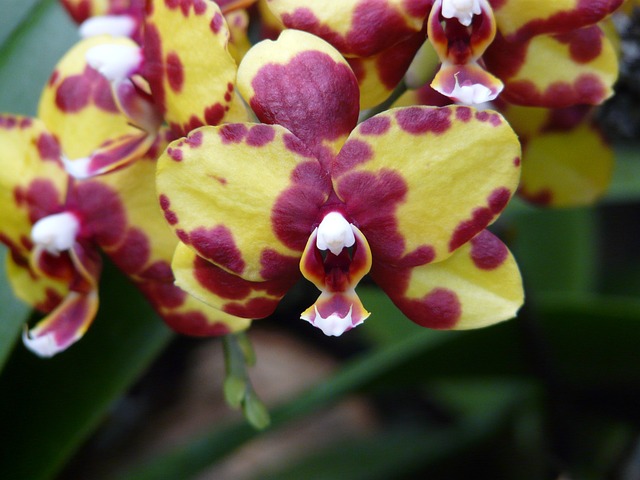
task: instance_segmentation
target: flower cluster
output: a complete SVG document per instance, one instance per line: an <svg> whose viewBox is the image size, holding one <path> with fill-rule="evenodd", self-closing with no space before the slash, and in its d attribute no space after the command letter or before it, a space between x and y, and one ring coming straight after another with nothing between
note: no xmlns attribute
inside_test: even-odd
<svg viewBox="0 0 640 480"><path fill-rule="evenodd" d="M37 119L8 114L0 115L0 196L3 200L0 240L9 247L9 278L17 295L46 315L24 337L26 345L41 355L54 355L80 338L96 314L102 254L106 255L136 283L171 327L191 335L220 335L247 328L252 320L270 315L301 274L318 288L321 295L300 317L330 335L338 335L360 324L370 315L356 294L356 286L367 273L409 319L423 326L442 329L481 327L513 317L524 300L518 265L504 244L487 230L519 188L520 170L525 164L521 194L542 203L561 205L591 201L597 196L577 181L565 197L560 182L550 187L539 179L594 149L587 111L611 95L617 67L615 53L602 24L622 1L562 2L514 0L351 0L340 2L285 0L113 0L109 1L61 0L80 28L83 39L59 62L43 92ZM556 148L551 132L574 135L585 146L571 158L549 161ZM405 78L412 88L392 109L380 106ZM534 107L542 112L533 123L517 109ZM607 176L607 166L593 168L596 181ZM516 128L525 149L524 163Z"/></svg>

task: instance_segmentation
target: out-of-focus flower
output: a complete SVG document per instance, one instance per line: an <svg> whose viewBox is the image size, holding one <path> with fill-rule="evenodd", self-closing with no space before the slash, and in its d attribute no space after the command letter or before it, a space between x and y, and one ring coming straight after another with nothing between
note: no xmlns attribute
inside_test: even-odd
<svg viewBox="0 0 640 480"><path fill-rule="evenodd" d="M556 207L572 207L592 204L604 195L610 183L614 162L613 150L603 136L594 119L595 107L588 105L577 105L565 108L551 109L513 105L501 97L482 106L500 111L518 135L522 148L522 174L518 193L526 200L535 204ZM406 91L393 106L428 105L444 106L451 104L452 100L436 91L430 86L428 77L424 77L421 88ZM433 50L423 49L421 53L425 61L424 66L431 65L432 77L437 65L437 56Z"/></svg>
<svg viewBox="0 0 640 480"><path fill-rule="evenodd" d="M180 136L201 125L215 125L223 121L246 119L246 109L235 93L236 63L228 48L229 28L218 6L213 2L190 0L181 2L149 1L143 17L144 32L141 44L127 38L102 35L80 43L85 46L84 57L75 61L87 68L92 67L107 79L122 117L137 129L137 133L144 145L153 143L163 122L167 123L175 135ZM113 157L107 158L100 150L85 157L71 156L66 165L69 172L77 178L86 178L113 170L135 159L136 155L129 155L123 159Z"/></svg>
<svg viewBox="0 0 640 480"><path fill-rule="evenodd" d="M348 58L362 86L364 108L385 99L400 80L426 36L436 49L443 65L433 84L435 89L457 101L480 103L491 100L504 88L502 95L512 103L556 108L585 103L598 104L612 94L612 86L616 78L617 64L614 50L597 24L609 15L621 4L623 0L596 0L589 2L567 2L516 0L485 0L385 1L357 0L334 2L329 9L322 1L268 0L267 5L286 27L304 30L324 38Z"/></svg>
<svg viewBox="0 0 640 480"><path fill-rule="evenodd" d="M3 172L0 176L0 198L6 207L0 215L0 240L10 248L8 274L16 295L47 315L23 337L27 346L40 355L49 356L63 350L80 338L94 318L98 305L98 283L101 267L100 251L106 253L139 287L170 326L179 331L195 335L215 335L246 328L250 322L210 308L191 297L174 285L170 262L177 241L168 229L156 202L155 187L155 160L168 142L169 134L157 127L158 131L150 143L148 136L130 125L113 99L109 83L83 60L88 48L102 41L99 37L82 42L71 50L57 66L41 97L37 120L8 114L0 117L0 162ZM64 166L70 156L81 158L89 156L97 163L101 159L125 158L132 154L138 161L125 168L122 162L117 170L95 179L82 181L70 177Z"/></svg>
<svg viewBox="0 0 640 480"><path fill-rule="evenodd" d="M498 113L476 111L468 107L395 109L370 118L357 126L359 108L357 79L340 53L316 36L287 29L276 42L264 41L251 49L239 67L238 87L258 118L269 125L240 123L198 129L169 146L158 164L158 196L166 218L180 239L172 265L178 284L198 298L230 314L256 319L270 314L301 272L321 290L321 296L301 317L331 335L338 335L361 323L369 315L355 293L356 284L368 272L409 318L420 325L436 328L473 328L511 318L522 302L522 284L516 264L504 244L485 229L505 207L519 181L520 148L514 133Z"/></svg>

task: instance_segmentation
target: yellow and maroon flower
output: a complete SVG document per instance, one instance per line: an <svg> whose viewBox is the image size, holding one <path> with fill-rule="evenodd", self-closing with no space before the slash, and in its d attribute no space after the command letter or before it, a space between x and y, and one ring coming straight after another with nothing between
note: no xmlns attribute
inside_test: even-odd
<svg viewBox="0 0 640 480"><path fill-rule="evenodd" d="M329 9L324 1L268 0L267 5L284 26L307 31L323 38L336 47L350 62L362 87L362 107L371 106L385 99L398 83L426 36L438 53L442 66L433 83L435 89L457 102L480 103L492 100L500 93L512 103L556 108L585 103L599 104L612 94L612 87L617 75L617 62L613 48L597 24L617 9L623 0L564 1L494 0L462 0L408 1L354 0L333 3Z"/></svg>
<svg viewBox="0 0 640 480"><path fill-rule="evenodd" d="M536 205L554 207L575 207L593 204L607 192L613 172L614 156L613 150L602 134L594 118L596 107L588 105L579 105L558 109L551 109L513 105L500 98L488 105L501 113L517 134L522 147L522 173L518 192L521 198ZM451 99L436 92L428 83L416 90L407 90L393 106L428 105L443 106L451 104Z"/></svg>
<svg viewBox="0 0 640 480"><path fill-rule="evenodd" d="M515 261L504 245L485 229L506 205L518 184L520 148L515 134L499 114L465 107L393 109L357 124L359 111L358 80L340 53L318 37L299 31L285 30L277 42L264 41L249 50L238 71L239 90L263 124L239 123L200 128L170 145L159 160L157 179L159 200L167 220L180 239L172 264L177 284L196 297L225 312L248 319L268 316L301 273L321 290L320 297L301 317L331 335L337 335L362 323L369 315L355 293L355 286L368 272L412 321L432 328L472 328L511 318L522 302L522 285Z"/></svg>
<svg viewBox="0 0 640 480"><path fill-rule="evenodd" d="M177 137L203 125L215 125L223 121L247 119L246 109L233 91L237 67L228 47L230 31L218 5L200 0L175 1L161 0L147 2L144 17L144 38L141 45L130 39L121 37L99 36L81 42L83 55L74 57L76 63L84 68L100 72L109 83L111 90L102 88L103 95L114 98L118 112L136 131L141 145L148 147L155 139L164 121ZM103 151L97 151L85 158L74 157L66 163L68 171L77 178L86 178L118 168L135 159L137 155L128 155L123 158L105 155ZM118 139L109 139L109 144L121 150ZM70 91L71 102L77 97Z"/></svg>
<svg viewBox="0 0 640 480"><path fill-rule="evenodd" d="M267 0L267 6L284 27L306 31L322 38L338 49L349 62L361 86L361 108L368 108L378 104L387 98L401 80L416 52L425 39L424 21L428 14L432 0L350 0L330 3L320 0L307 1L303 2L294 0Z"/></svg>
<svg viewBox="0 0 640 480"><path fill-rule="evenodd" d="M167 229L155 202L155 158L161 145L151 148L149 155L127 168L92 180L78 181L68 175L61 161L61 147L80 139L67 136L61 142L48 131L41 120L3 114L0 118L0 163L4 172L0 179L0 199L6 207L0 215L0 241L9 247L8 276L16 295L46 316L23 336L26 346L41 356L51 356L65 349L82 337L94 318L98 308L98 283L101 267L100 249L110 256L116 265L134 281L169 325L179 331L195 335L217 335L248 327L249 322L210 308L191 297L174 285L169 262L177 242Z"/></svg>

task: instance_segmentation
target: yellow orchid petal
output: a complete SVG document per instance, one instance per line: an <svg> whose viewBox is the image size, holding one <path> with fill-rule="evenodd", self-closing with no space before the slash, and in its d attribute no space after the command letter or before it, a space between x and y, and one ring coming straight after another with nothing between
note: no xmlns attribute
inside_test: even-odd
<svg viewBox="0 0 640 480"><path fill-rule="evenodd" d="M176 284L191 295L214 309L225 312L233 317L237 316L246 319L253 319L266 317L274 311L282 297L293 285L300 276L294 271L287 277L280 280L260 282L247 281L236 275L226 271L197 255L192 249L180 242L176 249L172 264L172 268L176 278ZM241 322L238 326L249 325Z"/></svg>
<svg viewBox="0 0 640 480"><path fill-rule="evenodd" d="M424 37L423 33L417 33L400 43L390 47L377 54L367 57L352 57L347 59L358 80L360 87L360 109L372 108L387 99L401 81L405 73L411 64L416 53L424 42Z"/></svg>
<svg viewBox="0 0 640 480"><path fill-rule="evenodd" d="M528 200L539 204L560 207L574 207L592 204L606 192L611 179L614 162L614 155L611 148L602 137L599 131L588 123L584 123L568 131L553 131L542 133L529 139L523 149L522 179L519 193Z"/></svg>
<svg viewBox="0 0 640 480"><path fill-rule="evenodd" d="M561 33L597 23L611 13L621 4L623 0L591 0L587 2L578 0L557 0L551 1L529 0L508 0L495 3L494 12L498 26L503 36L519 40L525 40L533 35L548 33Z"/></svg>
<svg viewBox="0 0 640 480"><path fill-rule="evenodd" d="M3 172L0 178L0 204L4 206L0 211L0 240L14 250L24 256L29 252L32 246L30 234L33 223L43 217L52 213L61 205L65 198L67 186L67 176L59 160L60 150L57 141L45 128L41 121L22 116L0 115L0 168Z"/></svg>
<svg viewBox="0 0 640 480"><path fill-rule="evenodd" d="M356 78L344 58L330 45L321 39L305 32L285 29L276 42L268 40L258 43L246 55L238 69L238 88L260 120L265 123L282 125L304 141L306 145L319 155L319 150L328 149L335 154L357 122L359 110L359 92Z"/></svg>
<svg viewBox="0 0 640 480"><path fill-rule="evenodd" d="M613 45L598 26L591 26L556 36L544 35L536 36L526 43L514 45L503 40L494 43L485 56L487 66L505 82L505 89L502 95L506 100L523 105L540 106L557 108L578 104L599 104L613 94L613 85L617 78L618 66L617 57ZM514 59L508 64L499 58L507 53Z"/></svg>
<svg viewBox="0 0 640 480"><path fill-rule="evenodd" d="M59 305L33 328L24 332L23 339L25 346L38 355L44 357L50 357L68 348L83 336L93 321L98 309L98 292L94 290L87 294L71 291Z"/></svg>
<svg viewBox="0 0 640 480"><path fill-rule="evenodd" d="M50 312L63 301L70 289L68 281L58 279L40 275L31 269L28 258L17 255L14 251L9 251L6 258L6 273L13 292L17 298L32 306L41 312L46 313Z"/></svg>
<svg viewBox="0 0 640 480"><path fill-rule="evenodd" d="M374 55L387 48L404 40L421 29L431 2L423 0L408 1L404 0L371 1L367 0L343 0L339 2L328 2L321 0L306 0L303 7L298 0L268 0L267 5L275 15L287 28L303 30L318 36L332 44L345 55L364 57Z"/></svg>
<svg viewBox="0 0 640 480"><path fill-rule="evenodd" d="M369 242L375 262L379 261L398 266L412 266L442 260L492 222L506 205L516 188L519 178L520 146L514 132L498 113L491 111L477 111L469 107L409 107L390 110L361 123L345 144L336 160L332 173L336 194L345 202L347 212Z"/></svg>
<svg viewBox="0 0 640 480"><path fill-rule="evenodd" d="M479 328L512 318L522 304L524 297L522 281L516 262L506 246L496 237L485 230L459 249L450 257L443 262L397 271L377 270L373 272L374 279L386 291L397 306L413 321L422 326L438 329L464 329Z"/></svg>
<svg viewBox="0 0 640 480"><path fill-rule="evenodd" d="M176 133L182 135L202 125L216 125L226 120L236 96L235 91L236 64L228 49L229 29L219 7L213 2L192 1L182 2L169 2L154 0L148 4L145 32L145 76L149 81L154 98L171 129Z"/></svg>
<svg viewBox="0 0 640 480"><path fill-rule="evenodd" d="M95 70L88 65L86 58L87 51L96 46L110 43L129 45L133 42L125 38L116 39L104 36L82 40L69 50L57 65L40 98L38 117L42 120L51 133L57 137L64 155L71 160L87 157L106 141L128 135L140 135L140 130L130 125L115 103L109 82Z"/></svg>
<svg viewBox="0 0 640 480"><path fill-rule="evenodd" d="M248 36L249 16L246 10L236 10L225 14L225 18L230 32L229 43L229 51L238 65L246 53L251 47L251 43Z"/></svg>
<svg viewBox="0 0 640 480"><path fill-rule="evenodd" d="M103 15L109 12L109 8L113 1L114 0L59 0L62 5L69 13L75 21L79 23L92 16Z"/></svg>
<svg viewBox="0 0 640 480"><path fill-rule="evenodd" d="M331 186L327 175L322 175L320 164L296 137L279 125L247 124L230 124L218 127L203 127L194 131L186 138L173 142L159 159L157 178L158 195L167 220L180 238L203 257L228 271L251 281L269 280L297 270L298 258L317 220L318 210L328 198Z"/></svg>

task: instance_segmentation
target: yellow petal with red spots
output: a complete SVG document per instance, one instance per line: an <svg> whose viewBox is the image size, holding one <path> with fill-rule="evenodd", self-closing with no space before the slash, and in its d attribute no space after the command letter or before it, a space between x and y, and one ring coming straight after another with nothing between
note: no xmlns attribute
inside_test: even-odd
<svg viewBox="0 0 640 480"><path fill-rule="evenodd" d="M295 0L267 0L267 5L287 28L307 31L324 39L333 45L345 55L364 57L373 55L404 40L421 29L429 10L431 2L426 0L414 0L410 2L403 0L374 1L368 0L346 0L330 2L322 0L309 0L302 2Z"/></svg>
<svg viewBox="0 0 640 480"><path fill-rule="evenodd" d="M112 0L59 0L62 5L69 13L76 22L80 23L90 17L99 15L103 15L109 12L109 8L114 1Z"/></svg>
<svg viewBox="0 0 640 480"><path fill-rule="evenodd" d="M246 321L212 309L191 297L175 285L170 263L178 240L168 227L161 211L158 207L155 186L156 155L166 147L166 132L158 136L157 142L144 158L124 169L84 182L79 182L75 194L85 216L85 228L92 229L96 241L124 273L128 275L145 295L167 324L179 332L191 335L221 335L247 327Z"/></svg>
<svg viewBox="0 0 640 480"><path fill-rule="evenodd" d="M248 36L249 16L245 10L236 10L225 14L225 18L230 32L229 43L229 51L236 63L240 63L242 59L251 46L251 43Z"/></svg>
<svg viewBox="0 0 640 480"><path fill-rule="evenodd" d="M65 199L67 184L67 176L59 160L60 154L59 146L55 139L45 128L41 121L22 116L0 115L0 183L0 203L3 207L0 212L0 241L25 258L32 247L30 236L32 226L38 219L55 212Z"/></svg>
<svg viewBox="0 0 640 480"><path fill-rule="evenodd" d="M498 75L506 85L502 96L508 101L522 105L541 106L557 108L578 104L599 104L614 93L612 87L617 78L618 64L614 47L597 25L581 29L565 34L552 36L544 35L534 37L530 42L521 44L512 44L502 41L494 42L485 57L489 69ZM499 57L508 53L513 59L512 65L502 61Z"/></svg>
<svg viewBox="0 0 640 480"><path fill-rule="evenodd" d="M50 357L68 348L82 337L94 319L98 309L98 292L94 290L87 294L71 291L59 305L33 328L23 334L24 344L37 355L44 357Z"/></svg>
<svg viewBox="0 0 640 480"><path fill-rule="evenodd" d="M148 3L145 30L145 76L149 82L154 98L171 129L177 134L184 135L188 132L203 125L216 125L225 121L235 96L234 88L237 66L228 49L229 28L218 6L213 2L191 0L176 2L165 0L155 0Z"/></svg>
<svg viewBox="0 0 640 480"><path fill-rule="evenodd" d="M299 274L294 271L286 277L278 280L261 282L248 281L232 273L226 271L199 256L191 249L181 242L176 249L172 264L172 268L176 278L176 284L194 297L224 314L231 316L231 318L242 317L244 321L236 319L233 324L239 328L249 325L247 319L254 319L266 317L274 311L280 300L299 278Z"/></svg>
<svg viewBox="0 0 640 480"><path fill-rule="evenodd" d="M508 0L497 2L494 12L499 29L504 37L509 37L513 40L525 40L533 35L548 33L561 33L597 23L611 13L622 4L622 0L557 0L551 1L529 0Z"/></svg>
<svg viewBox="0 0 640 480"><path fill-rule="evenodd" d="M57 65L40 98L38 115L52 134L58 138L63 154L71 160L87 157L106 141L127 135L140 136L140 130L128 124L127 118L121 113L114 100L110 84L102 75L88 65L85 55L90 48L108 43L131 45L131 40L124 38L116 39L104 36L95 37L79 42L67 52Z"/></svg>
<svg viewBox="0 0 640 480"><path fill-rule="evenodd" d="M27 257L20 256L12 250L8 252L6 259L6 273L13 292L15 296L43 313L51 312L64 298L70 290L69 282L57 279L39 275L30 268L29 261Z"/></svg>
<svg viewBox="0 0 640 480"><path fill-rule="evenodd" d="M424 42L424 35L420 33L413 35L406 40L396 45L390 47L377 54L367 57L352 57L347 59L360 84L360 109L366 109L375 106L387 99L400 82L410 65L416 53Z"/></svg>
<svg viewBox="0 0 640 480"><path fill-rule="evenodd" d="M264 281L297 271L298 258L317 221L319 209L327 199L331 188L328 176L323 174L319 163L295 136L281 126L258 124L229 124L218 127L204 127L194 131L186 138L173 142L159 159L157 179L158 195L167 220L179 237L201 256L226 270L251 281Z"/></svg>
<svg viewBox="0 0 640 480"><path fill-rule="evenodd" d="M261 122L282 125L298 137L320 157L325 149L335 154L357 122L359 111L359 90L356 78L344 58L330 45L321 39L305 32L285 29L276 42L268 40L258 43L246 55L238 69L238 88Z"/></svg>
<svg viewBox="0 0 640 480"><path fill-rule="evenodd" d="M614 163L614 154L597 129L586 123L567 131L552 131L542 133L529 139L523 149L522 179L519 193L526 199L537 204L561 207L572 207L590 205L605 194L610 182Z"/></svg>
<svg viewBox="0 0 640 480"><path fill-rule="evenodd" d="M522 281L516 262L506 246L496 237L485 230L459 249L445 261L404 270L378 269L373 272L374 279L386 292L407 317L419 325L436 329L464 329L479 328L512 318L522 304L524 297Z"/></svg>
<svg viewBox="0 0 640 480"><path fill-rule="evenodd" d="M345 144L336 160L332 173L336 194L345 202L348 215L370 243L374 263L381 262L398 266L414 266L442 260L492 222L506 205L519 183L520 146L514 132L498 113L491 111L477 111L469 107L408 107L390 110L361 123Z"/></svg>

